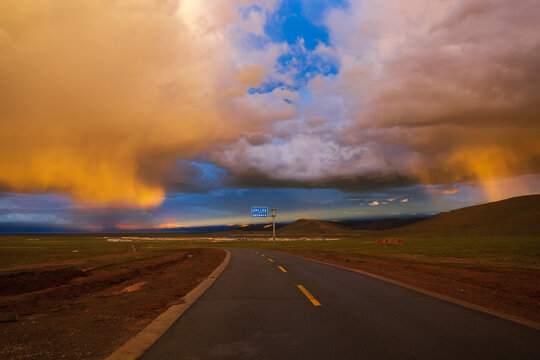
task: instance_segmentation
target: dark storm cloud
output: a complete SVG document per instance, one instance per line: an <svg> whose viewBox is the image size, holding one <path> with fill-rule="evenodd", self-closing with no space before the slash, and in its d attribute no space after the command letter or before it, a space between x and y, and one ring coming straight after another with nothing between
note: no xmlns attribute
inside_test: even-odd
<svg viewBox="0 0 540 360"><path fill-rule="evenodd" d="M275 142L256 146L240 140L211 154L212 161L229 170L226 181L237 186L278 186L335 187L349 190L399 186L415 183L430 185L475 181L480 183L540 172L540 38L537 1L470 1L432 2L424 0L397 3L382 0L372 3L352 4L351 9L334 11L327 20L337 52L341 56L342 70L334 77L317 77L308 86L313 100L303 105L299 119L274 124ZM524 194L535 190L530 188L522 188ZM493 192L492 197L502 196Z"/></svg>

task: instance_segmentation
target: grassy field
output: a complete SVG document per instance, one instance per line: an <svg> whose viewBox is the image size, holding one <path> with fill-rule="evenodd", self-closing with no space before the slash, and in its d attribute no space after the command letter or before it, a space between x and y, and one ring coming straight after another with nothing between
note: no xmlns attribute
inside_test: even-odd
<svg viewBox="0 0 540 360"><path fill-rule="evenodd" d="M333 241L311 241L277 242L276 248L286 250L297 250L333 252L337 252L355 257L368 256L373 256L391 258L399 258L430 263L456 263L505 265L533 267L540 267L540 235L480 235L458 234L421 234L404 237L405 245L376 245L376 240L385 237L378 234ZM240 242L226 245L232 247L239 247L272 248L272 242Z"/></svg>
<svg viewBox="0 0 540 360"><path fill-rule="evenodd" d="M32 264L32 263L93 257L106 254L122 253L126 252L126 245L118 243L108 243L104 240L100 241L95 238L82 235L59 235L55 236L45 235L4 235L0 237L0 268L12 265Z"/></svg>
<svg viewBox="0 0 540 360"><path fill-rule="evenodd" d="M20 270L26 267L30 268L35 264L60 263L69 264L70 262L87 261L93 265L101 265L110 262L116 262L115 257L126 257L141 258L153 256L160 252L166 252L171 250L189 247L192 241L153 241L131 242L107 242L107 237L102 235L70 234L49 235L34 234L32 235L0 235L0 272L7 271L15 267ZM137 253L130 252L131 245L136 245Z"/></svg>
<svg viewBox="0 0 540 360"><path fill-rule="evenodd" d="M425 289L535 321L540 322L540 281L540 234L496 235L457 233L400 235L389 232L365 232L355 236L338 240L306 241L278 241L275 249L379 275ZM234 241L213 243L207 239L193 240L193 235L174 234L156 234L152 240L143 239L147 234L129 234L140 239L130 242L107 242L107 235L0 235L0 275L30 270L74 267L82 269L94 268L115 263L124 263L168 254L180 249L210 247L234 247L272 249L272 241ZM404 245L376 245L376 240L386 237L405 239ZM154 238L168 238L160 241ZM110 237L120 237L116 234Z"/></svg>
<svg viewBox="0 0 540 360"><path fill-rule="evenodd" d="M297 241L277 242L277 248L284 250L298 250L339 253L361 261L362 256L406 259L412 261L428 263L448 263L478 265L501 265L540 268L540 235L481 235L459 234L421 234L405 236L405 245L376 245L374 241L384 237L384 233L375 233L367 235L332 241ZM0 235L0 270L16 265L20 266L57 261L74 261L91 258L101 258L102 263L109 260L103 255L126 255L130 250L130 245L135 245L139 252L131 255L137 257L153 255L157 252L162 252L190 247L244 247L270 249L273 242L261 241L248 241L220 243L209 243L204 241L182 240L160 240L125 242L107 242L104 235Z"/></svg>

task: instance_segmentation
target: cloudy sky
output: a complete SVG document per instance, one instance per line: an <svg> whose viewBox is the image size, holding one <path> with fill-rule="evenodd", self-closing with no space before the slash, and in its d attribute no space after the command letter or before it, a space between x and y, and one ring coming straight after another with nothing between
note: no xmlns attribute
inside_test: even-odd
<svg viewBox="0 0 540 360"><path fill-rule="evenodd" d="M276 206L281 221L305 217L335 219L428 214L478 203L540 192L540 8L537 0L282 0L130 0L8 0L0 2L0 228L7 225L67 228L94 231L250 222L251 205Z"/></svg>

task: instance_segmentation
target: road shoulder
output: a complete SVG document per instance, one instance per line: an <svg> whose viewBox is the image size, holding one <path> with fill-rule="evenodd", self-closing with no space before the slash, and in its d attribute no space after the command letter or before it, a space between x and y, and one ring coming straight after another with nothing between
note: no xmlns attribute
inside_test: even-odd
<svg viewBox="0 0 540 360"><path fill-rule="evenodd" d="M166 332L199 297L211 286L224 270L227 266L230 260L231 254L228 250L225 250L227 253L225 258L221 264L204 280L184 297L184 303L172 306L154 320L136 335L107 357L106 360L128 360L137 358Z"/></svg>

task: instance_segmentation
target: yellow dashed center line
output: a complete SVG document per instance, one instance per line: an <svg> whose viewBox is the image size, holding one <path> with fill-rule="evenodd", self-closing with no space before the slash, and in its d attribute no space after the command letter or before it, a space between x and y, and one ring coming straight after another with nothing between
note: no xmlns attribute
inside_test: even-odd
<svg viewBox="0 0 540 360"><path fill-rule="evenodd" d="M321 303L316 299L301 285L297 285L297 286L302 292L311 302L314 306L321 306ZM278 267L281 271L285 273L287 272L282 266L278 266ZM274 262L274 260L270 258L266 258L271 262ZM260 255L263 257L265 257L264 253ZM257 252L256 252L257 254L259 253Z"/></svg>
<svg viewBox="0 0 540 360"><path fill-rule="evenodd" d="M321 306L321 305L306 289L301 285L297 285L297 286L304 294L312 303L315 306Z"/></svg>

